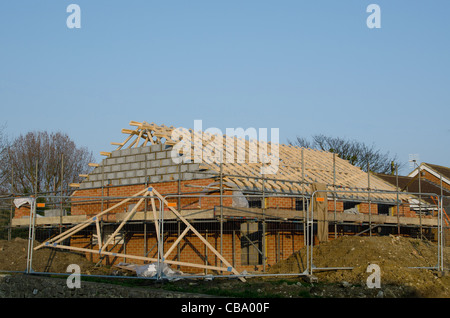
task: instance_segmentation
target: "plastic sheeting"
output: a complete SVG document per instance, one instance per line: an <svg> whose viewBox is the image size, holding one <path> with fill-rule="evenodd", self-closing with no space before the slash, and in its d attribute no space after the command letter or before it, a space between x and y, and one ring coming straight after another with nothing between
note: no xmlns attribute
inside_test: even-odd
<svg viewBox="0 0 450 318"><path fill-rule="evenodd" d="M16 198L18 199L14 199L14 203L16 207L16 208L20 208L23 205L28 203L29 204L32 206L35 201L35 199L33 198Z"/></svg>
<svg viewBox="0 0 450 318"><path fill-rule="evenodd" d="M237 208L248 208L249 206L248 200L245 197L243 193L239 190L233 190L232 199L232 205L230 206ZM239 188L235 183L229 182L223 182L223 186L227 186L230 188L239 189ZM210 184L202 191L206 193L207 193L209 187L220 185L220 182L214 182ZM224 192L228 189L224 188Z"/></svg>
<svg viewBox="0 0 450 318"><path fill-rule="evenodd" d="M128 270L135 272L138 277L155 277L158 273L158 263L152 263L143 265L139 265L126 263L118 263L118 267L126 268ZM183 275L183 272L176 270L172 270L169 265L163 263L159 263L161 271L161 276L165 278L174 278L177 276Z"/></svg>

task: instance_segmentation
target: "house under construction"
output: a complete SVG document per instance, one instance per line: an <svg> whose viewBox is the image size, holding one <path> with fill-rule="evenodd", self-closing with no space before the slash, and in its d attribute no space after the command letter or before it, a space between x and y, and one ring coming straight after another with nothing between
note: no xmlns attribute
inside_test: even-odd
<svg viewBox="0 0 450 318"><path fill-rule="evenodd" d="M100 153L106 157L99 163L91 163L93 169L81 183L71 185L76 189L69 198L70 210L60 215L35 218L36 226L45 228L48 234L36 248L51 247L83 252L94 261L116 264L121 262L146 263L161 260L186 272L199 273L214 271L238 274L244 270L262 271L308 244L307 227L311 226L314 242L319 243L345 234L380 235L392 233L404 235L426 235L432 240L438 221L436 217L437 206L412 194L398 191L398 187L373 174L365 172L332 153L282 144L276 144L223 135L212 135L201 131L183 130L147 122L130 122L131 129L121 130L127 136L123 142L113 144L118 149ZM28 226L29 207L17 208L12 226ZM254 160L255 152L264 153L270 160ZM203 156L198 162L199 148ZM178 147L180 141L184 142L183 147Z"/></svg>

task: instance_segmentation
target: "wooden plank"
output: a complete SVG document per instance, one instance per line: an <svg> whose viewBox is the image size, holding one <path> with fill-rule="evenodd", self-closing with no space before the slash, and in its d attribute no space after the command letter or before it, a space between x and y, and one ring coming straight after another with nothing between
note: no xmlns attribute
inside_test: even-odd
<svg viewBox="0 0 450 318"><path fill-rule="evenodd" d="M121 223L114 232L114 233L110 235L108 239L105 243L103 248L101 250L103 251L115 237L126 223L131 216L134 215L134 214L138 208L145 199L146 198L141 198L138 202L128 214L127 216ZM148 190L143 196L147 196L149 194Z"/></svg>
<svg viewBox="0 0 450 318"><path fill-rule="evenodd" d="M226 265L228 269L234 273L234 274L239 275L239 273L211 244L193 227L191 227L191 229L194 233L222 262ZM172 207L168 206L169 209L175 214L176 214L181 221L187 225L185 226L191 226L191 224ZM153 193L167 206L168 202L159 194L159 192L153 189ZM238 278L242 281L245 282L245 280L242 276Z"/></svg>
<svg viewBox="0 0 450 318"><path fill-rule="evenodd" d="M148 132L145 138L144 143L143 142L142 147L145 147L149 141L149 134Z"/></svg>
<svg viewBox="0 0 450 318"><path fill-rule="evenodd" d="M121 132L125 134L129 134L132 135L137 133L137 130L126 129L122 129Z"/></svg>
<svg viewBox="0 0 450 318"><path fill-rule="evenodd" d="M228 268L215 266L206 265L191 263L176 261L168 260L164 260L163 263L175 265L185 266L197 268L207 269L221 271L228 271ZM153 262L157 262L159 259L154 258L139 256L130 254L118 253L110 252L106 251L101 254L110 256L127 258ZM98 254L98 250L62 245L56 244L51 246L53 248L65 249L70 250L81 252L94 253Z"/></svg>
<svg viewBox="0 0 450 318"><path fill-rule="evenodd" d="M177 239L168 250L165 254L163 258L166 259L177 245L187 233L190 229L190 226L188 226L180 235Z"/></svg>
<svg viewBox="0 0 450 318"><path fill-rule="evenodd" d="M136 139L132 141L128 147L125 149L131 149L135 143L137 139L138 142L139 140L139 139L137 136Z"/></svg>
<svg viewBox="0 0 450 318"><path fill-rule="evenodd" d="M99 223L99 218L96 218L95 222L96 224L97 235L97 239L100 251L102 248L102 239Z"/></svg>
<svg viewBox="0 0 450 318"><path fill-rule="evenodd" d="M134 121L130 121L129 124L131 126L141 126L142 124L142 123Z"/></svg>
<svg viewBox="0 0 450 318"><path fill-rule="evenodd" d="M130 134L125 140L123 143L119 144L119 147L115 150L120 150L133 136L133 134Z"/></svg>
<svg viewBox="0 0 450 318"><path fill-rule="evenodd" d="M137 136L136 141L134 145L135 149L137 147L141 138L143 133L144 133L144 130L141 130L139 133L138 138Z"/></svg>
<svg viewBox="0 0 450 318"><path fill-rule="evenodd" d="M208 209L204 210L200 209L194 209L190 210L183 210L179 213L189 220L206 219L210 219L214 218L214 213L213 209ZM129 221L137 221L146 219L146 212L136 212L130 219ZM170 211L164 211L164 220L172 220L177 219L177 216ZM126 215L126 213L116 213L116 221L121 222ZM158 226L159 222L156 216L154 216L155 223L157 234L159 230ZM159 212L156 210L155 214Z"/></svg>
<svg viewBox="0 0 450 318"><path fill-rule="evenodd" d="M83 222L87 219L85 215L70 215L68 216L63 216L61 221L61 216L49 217L42 217L36 218L35 223L36 225L40 225L63 224L74 224L78 223ZM29 219L28 217L26 218L14 219L14 217L11 221L11 225L14 226L29 226Z"/></svg>
<svg viewBox="0 0 450 318"><path fill-rule="evenodd" d="M55 242L59 242L70 236L87 227L88 226L99 217L120 206L128 202L136 197L141 195L147 191L147 187L145 189L137 193L131 197L124 200L105 210L83 222L52 238L51 238L40 245L34 248L36 250L42 247L48 243Z"/></svg>
<svg viewBox="0 0 450 318"><path fill-rule="evenodd" d="M152 209L154 220L156 233L158 242L159 242L160 239L159 226L157 214L156 207L153 190L150 193L151 197L151 201Z"/></svg>

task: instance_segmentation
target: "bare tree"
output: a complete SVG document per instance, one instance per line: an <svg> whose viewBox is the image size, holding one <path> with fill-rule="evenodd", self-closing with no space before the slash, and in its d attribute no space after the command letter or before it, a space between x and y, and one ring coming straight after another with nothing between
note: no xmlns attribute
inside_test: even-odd
<svg viewBox="0 0 450 318"><path fill-rule="evenodd" d="M5 129L6 125L4 123L4 125L0 127L0 157L2 157L2 155L7 147L7 138L5 134ZM8 186L7 188L8 183L4 177L3 174L0 174L0 195L6 194L8 191ZM3 161L0 165L1 166L5 165Z"/></svg>
<svg viewBox="0 0 450 318"><path fill-rule="evenodd" d="M62 188L67 190L69 183L81 181L79 174L87 173L89 169L88 164L94 160L92 152L90 152L84 147L77 147L67 134L61 133L50 133L43 131L29 132L25 135L21 135L8 143L1 153L2 166L0 171L3 183L9 183L10 188L11 172L14 171L14 184L13 191L16 193L34 193L37 189L37 193L58 191Z"/></svg>
<svg viewBox="0 0 450 318"><path fill-rule="evenodd" d="M298 136L294 142L288 141L289 145L290 144L308 148L318 149L335 153L341 158L349 161L353 165L360 167L363 171L367 171L368 167L370 171L378 173L391 174L395 173L395 167L401 168L404 164L399 162L396 156L390 156L389 152L383 153L373 145L369 146L361 142L354 140L348 140L338 137L331 137L320 134L312 136L312 141L299 137Z"/></svg>

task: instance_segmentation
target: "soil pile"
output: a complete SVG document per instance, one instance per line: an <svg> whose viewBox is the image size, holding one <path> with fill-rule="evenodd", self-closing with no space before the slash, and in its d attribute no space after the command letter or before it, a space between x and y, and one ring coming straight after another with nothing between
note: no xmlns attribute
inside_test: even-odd
<svg viewBox="0 0 450 318"><path fill-rule="evenodd" d="M417 239L393 236L352 237L348 236L339 238L313 247L313 265L317 268L349 267L353 269L341 270L318 270L313 272L320 282L356 285L365 285L372 271L367 272L368 264L377 264L380 268L382 286L402 286L408 288L420 297L450 297L450 278L442 273L427 269L419 269L411 267L435 267L438 263L438 253L437 244ZM302 273L306 268L306 247L286 259L276 264L270 268L269 273ZM444 264L448 264L450 258L448 248L444 252Z"/></svg>
<svg viewBox="0 0 450 318"><path fill-rule="evenodd" d="M71 264L76 264L80 266L81 272L83 274L105 274L104 269L95 266L92 262L88 261L83 254L47 248L43 248L38 250L33 250L32 267L35 272L62 273L67 273L67 267ZM10 241L4 240L0 240L0 270L9 271L25 271L27 266L27 258L28 240L20 238L16 238Z"/></svg>
<svg viewBox="0 0 450 318"><path fill-rule="evenodd" d="M271 281L270 274L303 273L306 268L306 248L302 249L269 268L267 278L249 278L247 284L235 279L197 280L182 280L174 282L171 287L190 292L205 293L221 291L220 295L225 296L224 291L242 291L243 295L252 295L251 297L307 297L346 297L350 298L369 297L399 298L406 297L439 297L450 298L450 275L446 272L440 273L435 270L411 268L412 267L435 267L438 263L438 250L436 244L421 240L403 237L388 236L357 237L342 237L313 247L313 263L316 268L327 268L346 267L350 269L316 270L312 273L318 278L318 282L308 283L301 282L304 275L287 280L281 284ZM82 254L47 248L33 251L33 268L34 272L65 273L69 264L79 264L83 274L100 275L111 275L112 268L104 267L97 267ZM17 238L10 241L0 241L0 270L9 271L26 271L26 265L28 240ZM375 264L380 267L381 279L381 288L367 288L367 281L372 272L367 272L368 264ZM30 287L27 275L21 275L23 289L28 292L38 290L58 290L55 288L48 288L44 286ZM444 267L448 267L450 260L450 252L447 247L444 252ZM127 295L128 291L117 290L117 294L111 293L110 297ZM86 298L98 293L94 288L92 292L77 296ZM16 290L4 282L4 295L9 290ZM64 293L58 293L53 297L66 297ZM194 286L198 290L189 290Z"/></svg>

